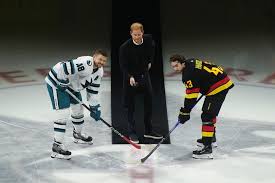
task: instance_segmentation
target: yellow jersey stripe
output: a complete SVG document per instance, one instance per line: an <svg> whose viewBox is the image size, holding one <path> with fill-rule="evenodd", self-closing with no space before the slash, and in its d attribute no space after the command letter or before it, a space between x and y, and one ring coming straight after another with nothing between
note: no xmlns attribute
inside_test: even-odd
<svg viewBox="0 0 275 183"><path fill-rule="evenodd" d="M192 94L187 94L186 93L185 98L190 99L197 98L199 94L200 93L190 93Z"/></svg>
<svg viewBox="0 0 275 183"><path fill-rule="evenodd" d="M202 132L202 137L213 137L214 133L215 132Z"/></svg>
<svg viewBox="0 0 275 183"><path fill-rule="evenodd" d="M209 96L214 95L228 88L232 85L233 85L233 83L230 79L227 83L217 88L208 94L206 95Z"/></svg>

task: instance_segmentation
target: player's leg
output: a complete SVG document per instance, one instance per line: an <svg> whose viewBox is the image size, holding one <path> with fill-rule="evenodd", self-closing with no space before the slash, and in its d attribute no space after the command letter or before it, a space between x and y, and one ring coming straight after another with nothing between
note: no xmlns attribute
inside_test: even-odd
<svg viewBox="0 0 275 183"><path fill-rule="evenodd" d="M89 136L82 132L82 130L84 123L84 113L83 106L76 101L75 99L70 96L70 104L71 114L71 118L73 125L74 128L73 133L74 141L75 143L88 144L92 144L93 137ZM82 101L81 93L72 91L72 92L78 99Z"/></svg>
<svg viewBox="0 0 275 183"><path fill-rule="evenodd" d="M56 110L55 112L57 116L56 120L54 122L54 142L52 148L52 152L51 156L52 158L69 159L71 158L71 152L65 147L64 142L64 138L66 130L66 126L68 119L69 113L69 109L58 109L60 110Z"/></svg>
<svg viewBox="0 0 275 183"><path fill-rule="evenodd" d="M207 96L205 100L202 108L203 112L201 116L202 122L202 136L201 140L202 144L202 149L193 152L193 157L196 158L213 158L212 153L212 148L213 146L217 146L216 143L216 134L215 136L216 129L215 124L216 126L216 118L218 115L227 94L228 90L226 90L212 96Z"/></svg>
<svg viewBox="0 0 275 183"><path fill-rule="evenodd" d="M216 129L217 117L224 101L226 96L228 92L228 90L226 90L212 96L207 96L204 103L203 108L204 109L202 109L204 113L212 115L213 118L210 119L214 125L214 134L212 140L212 147L217 147L216 133ZM202 139L198 139L198 146L202 146ZM207 115L201 116L207 119L204 120L208 120L207 117L204 117ZM203 122L203 119L202 120Z"/></svg>
<svg viewBox="0 0 275 183"><path fill-rule="evenodd" d="M216 119L218 118L214 117L212 120L212 121L214 125L214 132L212 140L212 148L217 148L218 146L216 138L216 124L217 120ZM204 146L203 143L203 142L202 138L198 139L197 140L197 145L200 149L201 148Z"/></svg>
<svg viewBox="0 0 275 183"><path fill-rule="evenodd" d="M202 120L202 136L201 140L203 145L202 144L202 148L197 150L193 151L193 158L206 159L211 159L213 158L212 151L212 141L214 134L214 124L212 120L215 116L214 115L210 113L206 113L204 110L201 116Z"/></svg>
<svg viewBox="0 0 275 183"><path fill-rule="evenodd" d="M84 123L84 117L83 108L81 104L71 104L71 118L73 125L74 128L73 133L74 141L75 143L86 144L92 144L93 137L89 136L82 132L82 130Z"/></svg>
<svg viewBox="0 0 275 183"><path fill-rule="evenodd" d="M55 118L54 123L54 142L52 147L52 151L51 158L70 159L71 157L71 152L67 150L67 149L64 145L64 138L66 130L66 126L69 116L69 105L70 103L68 94L59 90L57 90L54 86L50 86L48 83L47 86L48 91L54 111Z"/></svg>

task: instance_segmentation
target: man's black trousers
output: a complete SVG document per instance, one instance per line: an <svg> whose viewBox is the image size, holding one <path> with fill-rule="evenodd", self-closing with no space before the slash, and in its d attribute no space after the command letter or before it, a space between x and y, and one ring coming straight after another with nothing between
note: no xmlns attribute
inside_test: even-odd
<svg viewBox="0 0 275 183"><path fill-rule="evenodd" d="M129 135L133 133L136 133L136 128L135 124L136 122L134 118L135 106L135 96L139 94L143 95L144 99L144 120L145 134L150 133L152 130L152 94L153 96L151 81L150 76L148 72L146 72L146 73L134 75L134 78L137 84L138 85L134 87L130 85L129 78L125 78L124 81L124 106L127 112L128 128Z"/></svg>

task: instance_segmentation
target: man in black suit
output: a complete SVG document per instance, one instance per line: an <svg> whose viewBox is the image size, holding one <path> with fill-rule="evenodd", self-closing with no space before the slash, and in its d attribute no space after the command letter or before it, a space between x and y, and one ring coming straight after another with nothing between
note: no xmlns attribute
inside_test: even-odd
<svg viewBox="0 0 275 183"><path fill-rule="evenodd" d="M134 116L135 104L135 95L141 92L144 96L144 119L145 131L144 138L160 139L163 137L152 131L152 88L149 70L154 59L155 45L151 35L144 34L143 24L137 23L133 23L130 28L131 38L126 41L121 45L120 50L119 57L120 61L120 65L123 72L123 84L124 106L127 110L129 137L133 142L138 143L139 141L136 133Z"/></svg>

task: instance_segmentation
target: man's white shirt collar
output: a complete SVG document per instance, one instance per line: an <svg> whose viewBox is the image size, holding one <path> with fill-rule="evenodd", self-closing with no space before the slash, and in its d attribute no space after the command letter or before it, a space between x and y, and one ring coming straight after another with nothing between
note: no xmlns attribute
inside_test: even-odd
<svg viewBox="0 0 275 183"><path fill-rule="evenodd" d="M140 45L143 44L143 37L140 44L139 44L132 39L134 44L136 45Z"/></svg>

